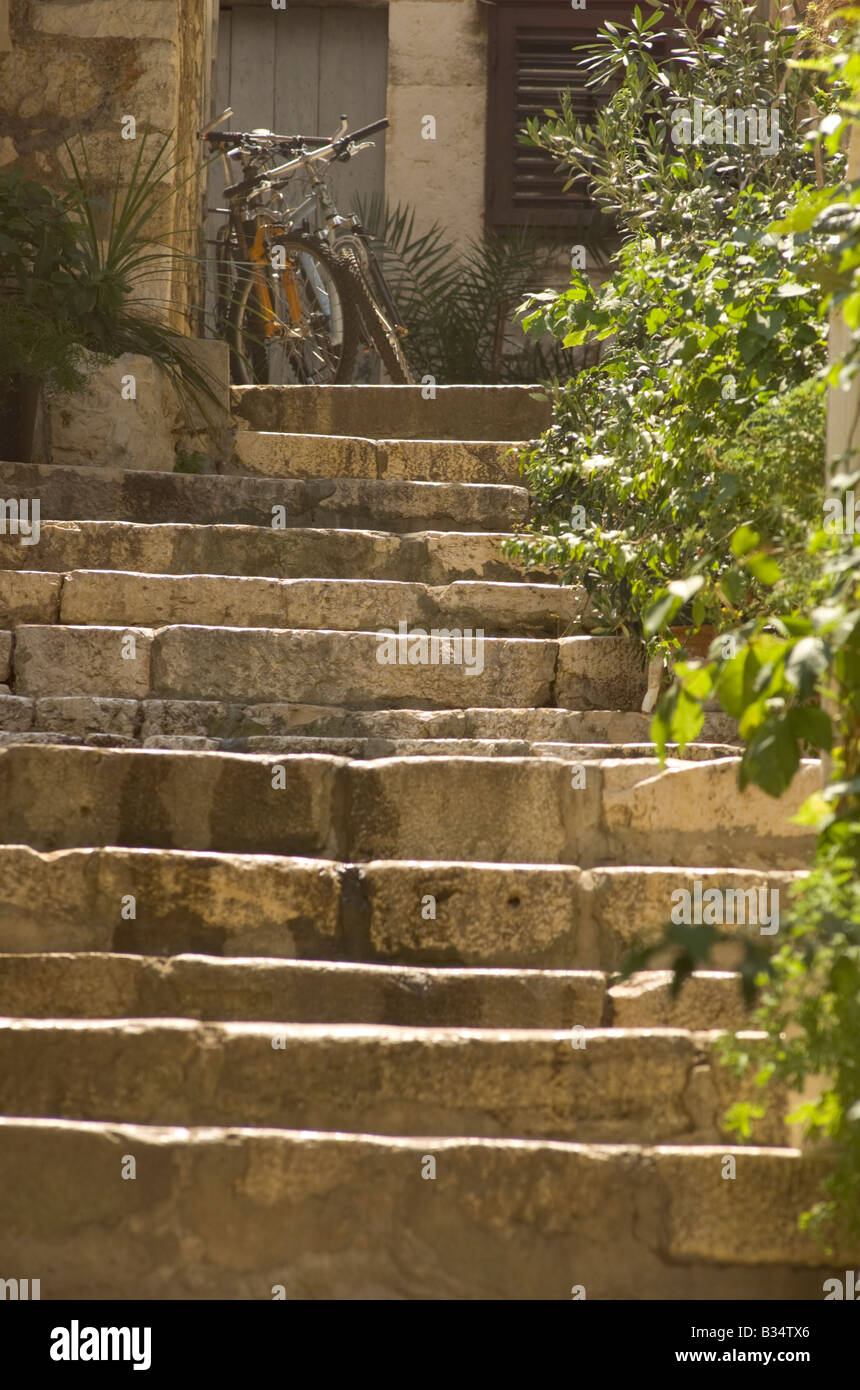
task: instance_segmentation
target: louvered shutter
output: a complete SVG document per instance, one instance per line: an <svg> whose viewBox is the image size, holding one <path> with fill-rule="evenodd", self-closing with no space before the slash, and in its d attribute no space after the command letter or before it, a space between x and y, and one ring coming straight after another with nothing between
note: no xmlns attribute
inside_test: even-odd
<svg viewBox="0 0 860 1390"><path fill-rule="evenodd" d="M561 227L593 234L608 229L609 223L598 211L581 181L565 193L566 173L557 171L552 156L519 141L518 136L529 116L542 116L546 108L559 109L561 90L570 91L574 111L587 123L607 94L585 88L588 75L580 66L586 55L571 50L586 42L606 20L625 21L633 11L633 0L589 0L586 10L573 10L568 1L556 4L507 3L503 0L491 12L487 155L487 221L493 227L532 225Z"/></svg>

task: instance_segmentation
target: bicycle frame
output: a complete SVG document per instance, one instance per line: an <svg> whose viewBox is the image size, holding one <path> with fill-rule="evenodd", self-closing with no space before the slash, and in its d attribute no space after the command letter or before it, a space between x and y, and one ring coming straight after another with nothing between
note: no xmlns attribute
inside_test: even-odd
<svg viewBox="0 0 860 1390"><path fill-rule="evenodd" d="M257 226L253 242L248 249L249 262L253 279L252 287L256 297L266 337L271 338L277 334L278 319L274 309L268 282L268 264L265 246L266 236L273 232L278 233L287 230L282 226L259 221ZM285 266L282 272L284 288L292 324L301 321L302 315L295 278L290 268Z"/></svg>
<svg viewBox="0 0 860 1390"><path fill-rule="evenodd" d="M227 189L230 234L240 252L239 266L247 267L263 333L268 341L283 331L283 316L276 313L270 288L266 241L268 237L288 234L308 210L316 209L320 237L334 247L346 235L354 242L361 237L359 256L375 288L376 298L385 305L390 321L401 334L406 331L387 285L356 215L341 216L322 172L332 164L374 144L361 138L388 125L384 119L347 136L347 118L342 118L341 127L332 139L316 148L310 148L316 137L296 137L294 143L261 131L259 141L237 146L234 154L241 154L243 149L253 151L243 162L244 181ZM301 168L310 186L310 193L296 205L269 219L265 207L252 211L247 205L269 191L283 199L283 192L293 172ZM291 324L297 326L303 319L295 275L289 266L279 268ZM267 142L287 152L285 145L291 143L298 153L280 165L263 171L259 166L266 153Z"/></svg>
<svg viewBox="0 0 860 1390"><path fill-rule="evenodd" d="M289 210L288 219L291 227L305 211L316 206L322 221L326 222L333 246L342 235L362 235L359 220L355 213L345 217L339 213L329 186L314 166L323 161L326 168L333 162L327 151L334 145L316 151L306 152L286 164L267 172L266 185L276 191L284 186L289 180L272 177L302 166L312 191L300 204ZM390 291L371 249L367 247L364 254L370 258L375 287L385 306L394 326L404 335L405 328ZM372 142L356 145L353 153L370 146Z"/></svg>

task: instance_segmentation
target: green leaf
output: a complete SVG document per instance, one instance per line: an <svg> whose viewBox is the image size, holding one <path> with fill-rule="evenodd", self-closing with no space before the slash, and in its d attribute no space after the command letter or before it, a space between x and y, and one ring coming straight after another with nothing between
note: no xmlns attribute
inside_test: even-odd
<svg viewBox="0 0 860 1390"><path fill-rule="evenodd" d="M815 636L808 636L799 639L790 650L785 663L785 677L788 684L795 688L802 697L807 697L813 693L819 679L828 668L830 659L829 648L822 638Z"/></svg>
<svg viewBox="0 0 860 1390"><path fill-rule="evenodd" d="M795 735L811 744L815 748L829 750L833 743L833 730L831 718L822 707L812 705L792 708L787 717L789 725Z"/></svg>
<svg viewBox="0 0 860 1390"><path fill-rule="evenodd" d="M787 790L799 766L799 751L796 739L785 722L767 718L755 732L743 756L741 770L741 780L744 785L752 782L773 797L779 797Z"/></svg>
<svg viewBox="0 0 860 1390"><path fill-rule="evenodd" d="M744 647L734 657L727 661L720 671L716 683L716 692L725 711L735 719L739 719L745 706L744 675L749 649Z"/></svg>
<svg viewBox="0 0 860 1390"><path fill-rule="evenodd" d="M824 820L830 817L830 809L826 800L821 792L814 792L804 800L797 812L791 819L793 823L803 826L818 829Z"/></svg>
<svg viewBox="0 0 860 1390"><path fill-rule="evenodd" d="M781 576L781 570L776 561L761 551L746 558L744 562L746 569L761 583L770 588L777 583Z"/></svg>
<svg viewBox="0 0 860 1390"><path fill-rule="evenodd" d="M646 609L643 619L643 625L646 635L652 636L663 630L682 606L681 598L671 593L667 593Z"/></svg>
<svg viewBox="0 0 860 1390"><path fill-rule="evenodd" d="M731 549L733 554L740 558L756 548L760 542L760 536L751 528L744 523L736 529L731 540Z"/></svg>

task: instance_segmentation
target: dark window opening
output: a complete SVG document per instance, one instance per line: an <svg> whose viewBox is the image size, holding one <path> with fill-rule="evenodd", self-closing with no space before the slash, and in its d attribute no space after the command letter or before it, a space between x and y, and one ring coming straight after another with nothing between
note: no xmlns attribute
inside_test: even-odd
<svg viewBox="0 0 860 1390"><path fill-rule="evenodd" d="M590 197L585 179L579 179L567 192L563 191L571 171L559 171L553 156L520 141L519 135L529 117L542 117L547 109L560 110L562 91L569 91L573 110L583 123L593 124L596 111L608 100L608 89L586 88L590 73L581 66L587 55L573 48L588 41L608 19L623 24L632 14L635 0L589 0L585 10L573 10L568 0L552 4L507 3L503 0L490 12L490 49L487 152L487 222L492 228L531 226L567 229L589 236L612 233L612 219L601 212Z"/></svg>

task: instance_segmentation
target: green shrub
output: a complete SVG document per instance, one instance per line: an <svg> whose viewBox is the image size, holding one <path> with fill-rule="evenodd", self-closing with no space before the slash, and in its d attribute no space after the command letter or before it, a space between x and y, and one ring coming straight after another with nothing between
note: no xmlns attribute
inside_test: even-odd
<svg viewBox="0 0 860 1390"><path fill-rule="evenodd" d="M808 538L821 524L826 454L826 400L823 382L812 379L773 397L741 423L735 436L703 447L706 454L712 454L717 469L737 480L738 491L733 503L733 516L740 517L769 541L769 553L780 563L781 581L769 589L758 588L756 600L760 611L779 613L807 603L822 579L819 559L807 551ZM716 518L708 526L713 534L717 531ZM750 603L747 614L755 609Z"/></svg>
<svg viewBox="0 0 860 1390"><path fill-rule="evenodd" d="M562 153L573 172L593 171L598 196L617 214L624 239L618 274L596 294L577 279L565 296L541 295L527 307L536 328L550 327L567 346L603 336L607 355L602 365L556 393L555 423L525 464L538 496L537 527L518 544L528 560L556 562L564 579L585 578L610 623L659 637L687 605L696 626L710 617L732 638L715 641L706 662L680 662L651 724L660 753L698 737L711 698L736 720L743 741L738 790L754 785L777 798L790 786L804 755L830 758L827 786L808 800L796 819L819 833L814 871L798 890L779 949L768 958L753 939L742 942L741 982L766 1040L757 1048L738 1036L726 1040L725 1058L741 1072L755 1067L765 1103L736 1105L730 1114L741 1139L753 1137L774 1079L797 1090L822 1077L819 1094L796 1112L806 1137L831 1140L830 1167L821 1200L800 1218L821 1237L860 1233L860 546L857 535L825 530L822 479L826 446L820 389L829 312L841 309L850 345L826 375L830 386L848 386L860 368L860 184L843 182L840 141L860 112L860 15L850 10L824 44L799 30L760 25L734 0L715 6L724 32L704 39L686 25L677 61L656 66L652 26L637 15L632 28L611 34L594 70L623 78L595 133L578 128L569 109L532 138ZM696 94L718 107L780 102L784 139L778 160L756 162L755 154L671 149L665 134L672 110ZM640 969L669 945L675 952L675 987L709 959L720 932L670 926L661 942L627 961L626 970ZM860 482L855 453L830 486L838 498ZM805 144L803 133L823 113L820 144Z"/></svg>
<svg viewBox="0 0 860 1390"><path fill-rule="evenodd" d="M829 1142L835 1150L835 1162L823 1185L823 1198L801 1217L801 1226L810 1229L827 1245L835 1234L860 1235L860 957L860 880L856 872L860 824L852 826L850 843L823 853L814 872L796 888L784 944L775 954L761 980L761 992L756 1015L757 1027L766 1030L767 1040L751 1056L748 1049L729 1039L723 1054L740 1076L755 1068L759 1084L766 1088L771 1081L800 1092L809 1077L821 1077L821 1089L813 1098L802 1102L786 1119L801 1124L806 1134ZM740 1112L734 1118L739 1129L747 1128L747 1117ZM752 1118L749 1137L756 1140L755 1122Z"/></svg>
<svg viewBox="0 0 860 1390"><path fill-rule="evenodd" d="M85 348L69 300L84 269L67 200L12 170L0 176L0 399L7 396L16 377L40 380L61 390L75 390L85 379Z"/></svg>
<svg viewBox="0 0 860 1390"><path fill-rule="evenodd" d="M555 391L554 425L523 464L536 498L535 521L512 549L533 566L556 566L561 579L586 585L607 629L650 635L645 619L658 592L666 597L658 617L673 616L686 604L692 623L736 624L761 598L753 572L735 585L731 535L748 502L753 518L766 517L771 542L780 552L792 546L796 523L773 508L765 475L723 464L710 441L734 439L752 412L810 379L825 363L826 326L818 314L818 295L803 278L826 240L823 232L789 240L766 234L770 225L827 163L806 144L805 131L812 98L827 110L834 102L816 72L793 63L809 51L810 41L798 26L765 25L739 0L722 0L703 11L683 3L669 61L658 53L668 36L665 14L635 12L630 26L606 26L587 62L595 85L615 88L592 127L582 126L568 101L549 120L529 122L531 142L554 152L572 180L587 179L600 207L615 217L622 244L616 271L599 290L575 273L569 290L529 297L523 322L539 335L549 330L564 350L601 342L602 362ZM780 148L767 157L756 147L674 143L672 117L698 99L716 107L770 106L780 113Z"/></svg>
<svg viewBox="0 0 860 1390"><path fill-rule="evenodd" d="M826 360L826 326L816 316L816 296L797 281L816 244L795 247L792 256L764 232L783 203L751 190L740 195L719 229L691 257L682 250L659 249L654 239L640 234L622 247L618 271L598 290L577 275L569 291L533 298L525 322L539 333L549 328L565 346L575 347L594 337L604 340L604 360L556 391L553 425L523 464L536 499L536 522L509 548L536 567L556 566L561 579L584 584L608 629L642 633L656 592L692 573L713 581L694 602L694 621L733 625L756 598L745 589L724 592L716 581L732 566L731 539L738 516L768 517L773 543L789 545L797 529L793 511L782 517L773 503L772 474L739 464L742 452L735 448L729 464L715 441L737 439L744 428L762 433L768 416L749 417L772 401L776 415L790 409L791 391L809 381ZM808 451L816 447L803 433L805 453L793 463L800 493L812 467ZM790 417L794 438L804 431L802 397Z"/></svg>

